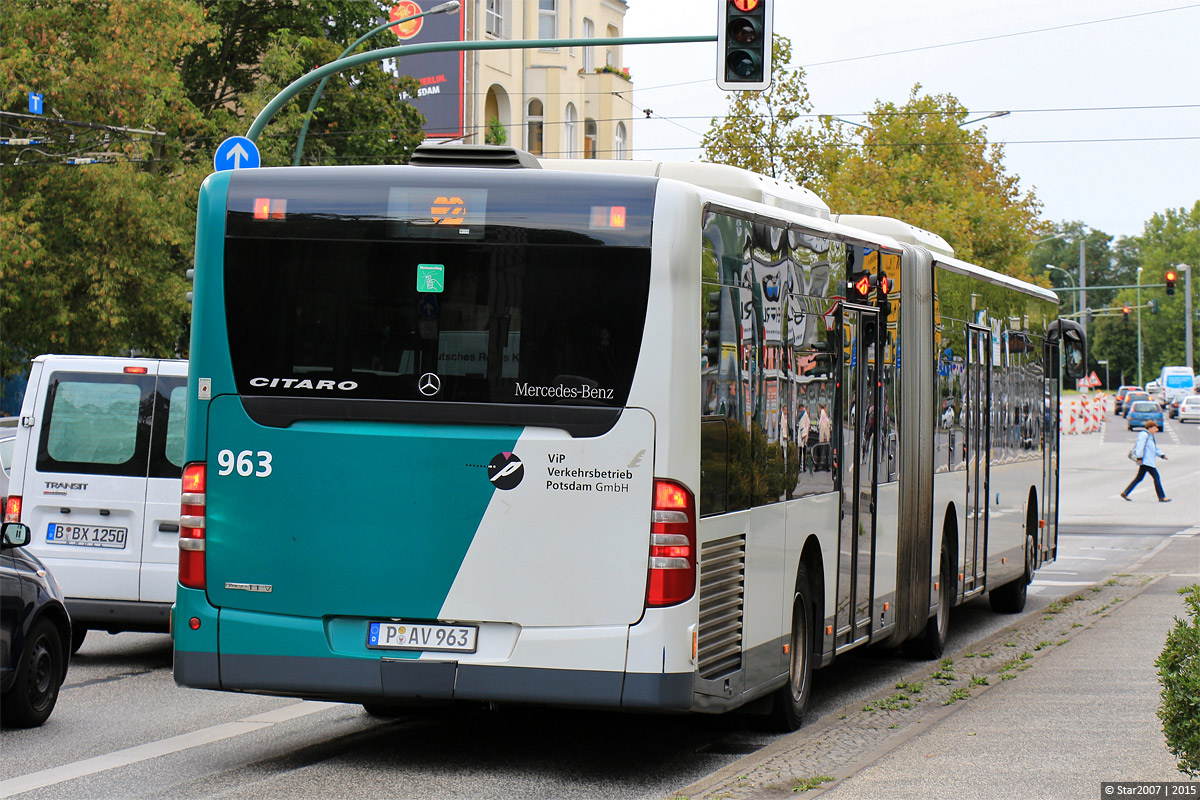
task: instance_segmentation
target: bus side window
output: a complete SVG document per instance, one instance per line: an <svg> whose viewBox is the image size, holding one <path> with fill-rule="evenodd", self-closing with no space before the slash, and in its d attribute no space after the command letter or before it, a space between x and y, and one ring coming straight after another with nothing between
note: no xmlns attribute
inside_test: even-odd
<svg viewBox="0 0 1200 800"><path fill-rule="evenodd" d="M724 513L728 510L728 471L729 463L728 440L728 421L723 417L707 417L701 420L701 441L700 489L698 501L700 517Z"/></svg>

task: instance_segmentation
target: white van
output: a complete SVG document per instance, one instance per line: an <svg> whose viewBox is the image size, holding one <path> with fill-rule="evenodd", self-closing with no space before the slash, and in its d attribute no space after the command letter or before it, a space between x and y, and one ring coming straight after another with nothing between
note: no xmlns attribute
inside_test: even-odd
<svg viewBox="0 0 1200 800"><path fill-rule="evenodd" d="M74 631L73 648L77 650L88 630L167 632L176 590L187 361L87 356L43 355L34 359L19 419L5 521L23 521L34 533L29 548L49 567L62 586Z"/></svg>

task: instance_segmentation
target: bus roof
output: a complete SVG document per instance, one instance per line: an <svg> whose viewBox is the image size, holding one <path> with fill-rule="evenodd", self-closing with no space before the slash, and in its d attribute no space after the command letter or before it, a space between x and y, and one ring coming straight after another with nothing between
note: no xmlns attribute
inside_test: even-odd
<svg viewBox="0 0 1200 800"><path fill-rule="evenodd" d="M817 194L808 189L779 179L766 177L734 166L700 162L674 162L638 160L550 159L541 159L543 169L630 174L670 179L702 187L733 196L827 221L831 219L829 207Z"/></svg>

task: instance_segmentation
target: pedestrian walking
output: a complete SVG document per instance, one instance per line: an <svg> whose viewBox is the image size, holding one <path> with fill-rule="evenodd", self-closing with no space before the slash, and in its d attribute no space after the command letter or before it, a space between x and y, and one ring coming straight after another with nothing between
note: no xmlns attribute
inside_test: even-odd
<svg viewBox="0 0 1200 800"><path fill-rule="evenodd" d="M1154 420L1146 421L1144 429L1139 432L1137 440L1132 452L1139 465L1139 469L1135 478L1121 494L1122 498L1127 501L1131 501L1129 494L1148 473L1152 477L1155 489L1159 502L1170 502L1163 490L1156 464L1158 457L1167 460L1167 456L1158 448L1154 435L1158 431L1158 427Z"/></svg>

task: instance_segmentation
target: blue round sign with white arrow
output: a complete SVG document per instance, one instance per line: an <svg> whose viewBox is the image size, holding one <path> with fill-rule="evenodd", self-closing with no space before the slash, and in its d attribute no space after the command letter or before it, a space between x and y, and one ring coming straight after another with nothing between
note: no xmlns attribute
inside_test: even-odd
<svg viewBox="0 0 1200 800"><path fill-rule="evenodd" d="M261 162L259 150L254 142L248 138L241 136L232 136L223 141L218 147L214 156L214 166L217 171L251 168L259 167Z"/></svg>

